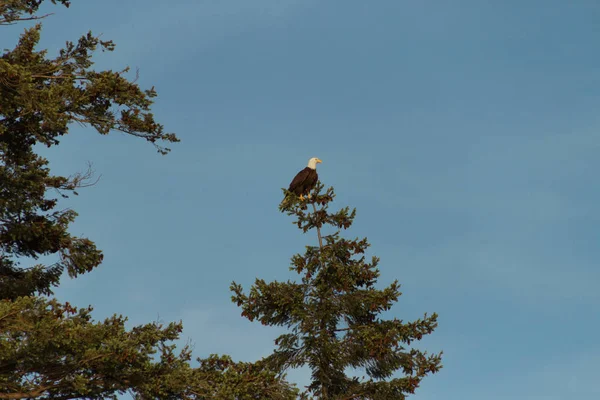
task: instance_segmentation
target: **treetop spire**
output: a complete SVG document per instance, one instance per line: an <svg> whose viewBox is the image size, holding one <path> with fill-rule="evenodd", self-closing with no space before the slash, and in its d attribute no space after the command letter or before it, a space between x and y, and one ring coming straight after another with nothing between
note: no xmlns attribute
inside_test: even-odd
<svg viewBox="0 0 600 400"><path fill-rule="evenodd" d="M277 348L267 359L272 367L283 371L301 366L308 366L311 371L311 383L303 396L314 395L321 399L401 399L415 390L426 375L437 372L441 367L441 353L432 355L410 347L411 343L432 332L437 326L437 314L427 315L415 321L408 322L395 318L385 321L380 314L391 309L401 294L399 281L394 281L383 289L377 289L376 284L379 277L379 258L374 256L367 260L365 253L369 245L367 238L348 239L341 237L341 231L350 227L356 215L356 210L345 207L335 212L328 210L335 196L333 187L326 190L320 181L312 191L310 199L298 199L279 208L293 218L293 223L304 232L315 229L319 238L319 246L307 246L305 253L292 256L290 269L299 275L298 281L276 282L268 283L258 278L248 294L244 294L242 286L232 282L233 301L242 308L242 315L251 320L259 320L262 324L286 327L290 332L279 336L275 341ZM366 376L362 378L348 375L348 368L362 370ZM334 232L322 236L322 228L328 224Z"/></svg>

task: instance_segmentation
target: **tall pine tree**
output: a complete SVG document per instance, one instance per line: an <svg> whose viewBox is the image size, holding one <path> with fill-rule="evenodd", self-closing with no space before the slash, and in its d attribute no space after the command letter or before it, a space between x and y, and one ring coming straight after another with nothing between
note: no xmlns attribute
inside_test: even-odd
<svg viewBox="0 0 600 400"><path fill-rule="evenodd" d="M174 343L183 329L181 323L162 324L152 323L125 329L125 318L116 315L100 322L92 321L90 308L79 309L49 297L65 272L72 277L89 272L100 265L103 255L90 239L71 235L67 230L77 215L75 211L59 208L60 198L75 194L77 189L90 183L90 173L76 174L69 177L52 175L47 160L35 152L36 145L56 146L74 123L86 125L102 134L117 131L152 142L163 155L168 150L160 144L179 141L174 134L166 133L150 112L155 90L144 90L126 78L126 71L95 71L91 57L96 50L112 51L115 45L88 33L75 42L70 42L53 57L37 48L42 28L39 22L24 31L15 47L0 54L0 399L107 399L128 391L139 399L254 399L258 398L295 399L295 390L262 363L235 363L228 356L203 358L195 369L190 365L191 351L187 346L177 352ZM43 18L36 15L43 0L0 0L0 26ZM42 256L55 258L55 263L47 266L36 261ZM51 0L68 7L69 0Z"/></svg>
<svg viewBox="0 0 600 400"><path fill-rule="evenodd" d="M357 212L347 207L332 213L328 207L335 197L333 187L323 192L323 185L319 182L313 192L311 199L280 206L280 210L294 217L294 224L305 233L314 229L318 237L318 246L307 246L304 254L293 255L290 269L300 275L299 281L275 282L266 283L263 279L257 279L247 295L235 281L231 286L233 301L242 308L242 315L252 321L257 320L266 325L286 327L289 331L275 339L276 349L266 361L274 368L283 372L290 368L308 366L311 372L311 383L301 397L308 399L311 395L323 400L336 399L404 399L406 394L413 393L425 376L441 369L441 353L432 355L410 347L411 343L432 332L437 327L437 314L433 314L412 322L405 322L396 318L385 320L380 314L390 309L400 296L398 281L382 289L376 288L379 259L375 257L368 261L364 255L369 245L366 238L349 240L341 237L341 231L350 227ZM350 368L363 370L367 377L358 378L348 375ZM322 230L327 226L334 228L332 233L324 235ZM403 376L393 376L399 370Z"/></svg>

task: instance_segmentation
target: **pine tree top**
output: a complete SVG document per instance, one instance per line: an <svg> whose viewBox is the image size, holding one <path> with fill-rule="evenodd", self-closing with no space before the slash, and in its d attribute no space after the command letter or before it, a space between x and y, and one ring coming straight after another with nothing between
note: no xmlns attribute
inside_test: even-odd
<svg viewBox="0 0 600 400"><path fill-rule="evenodd" d="M441 354L428 355L409 346L437 328L437 313L408 323L398 319L384 320L380 314L391 309L401 294L399 282L395 281L383 289L375 288L379 274L377 257L366 260L365 252L369 245L367 238L345 239L340 233L351 226L357 211L346 207L332 213L328 208L336 196L332 187L325 189L320 181L313 191L311 198L302 200L296 198L280 206L280 210L293 217L293 223L304 232L315 230L319 240L319 246L307 246L304 254L297 254L292 257L290 269L299 275L298 281L268 282L258 278L247 295L239 284L232 282L233 301L242 308L242 315L251 320L259 320L262 324L286 327L290 331L274 340L277 348L267 361L281 371L307 365L312 372L310 384L304 396L314 395L321 399L402 399L407 393L412 393L427 374L437 372L441 367ZM366 376L361 379L347 374L348 369L362 370ZM333 228L334 233L322 235L321 230L326 226ZM401 372L403 377L394 377Z"/></svg>

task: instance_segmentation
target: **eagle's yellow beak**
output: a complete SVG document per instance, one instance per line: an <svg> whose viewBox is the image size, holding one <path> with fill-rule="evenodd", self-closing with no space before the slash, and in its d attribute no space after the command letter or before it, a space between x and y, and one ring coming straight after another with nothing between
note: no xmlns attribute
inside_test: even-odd
<svg viewBox="0 0 600 400"><path fill-rule="evenodd" d="M318 163L322 163L322 160L321 160L317 158L316 161Z"/></svg>

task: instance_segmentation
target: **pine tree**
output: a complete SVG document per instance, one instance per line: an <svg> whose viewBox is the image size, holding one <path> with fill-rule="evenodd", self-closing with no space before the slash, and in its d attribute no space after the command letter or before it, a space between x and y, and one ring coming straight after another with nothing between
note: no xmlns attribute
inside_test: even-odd
<svg viewBox="0 0 600 400"><path fill-rule="evenodd" d="M98 323L91 318L91 308L80 309L49 297L65 272L72 277L89 272L101 264L102 253L90 239L72 236L67 230L77 215L75 211L59 207L61 198L77 194L77 190L93 183L91 170L68 177L52 175L48 161L35 152L35 145L57 146L74 122L93 128L102 135L116 130L150 142L164 155L169 151L161 144L178 142L178 138L172 133L166 133L149 110L156 93L153 89L144 90L126 78L127 71L97 71L93 69L92 56L95 50L112 51L115 45L89 33L74 43L70 42L51 59L45 50L36 50L41 35L41 23L24 30L15 48L0 55L0 399L96 399L115 398L118 393L130 392L138 399L294 399L296 391L263 363L236 363L226 356L212 356L199 362L195 369L190 365L191 353L189 346L177 351L174 343L183 329L181 322L168 324L150 323L125 330L125 318L116 315ZM0 26L26 20L40 20L36 14L43 0L0 0ZM53 265L33 264L42 256L54 256L57 260ZM51 0L68 7L68 0Z"/></svg>
<svg viewBox="0 0 600 400"><path fill-rule="evenodd" d="M299 254L292 256L290 269L300 275L299 281L275 282L268 283L258 278L247 295L235 281L231 286L233 301L242 308L242 315L251 321L257 320L265 325L286 327L289 331L275 339L276 349L266 361L276 369L283 372L291 368L307 366L311 369L311 383L301 397L307 398L311 395L323 400L336 399L404 399L406 394L413 393L426 374L437 372L441 367L441 353L428 356L426 352L406 348L437 328L437 314L433 314L412 322L405 322L395 318L386 321L379 315L390 309L400 296L400 286L396 280L382 290L377 288L379 258L374 257L368 262L364 254L369 246L366 238L350 240L341 237L341 231L350 227L357 212L347 207L332 213L328 209L335 196L333 187L323 192L323 185L319 182L313 191L311 199L280 206L280 210L294 217L294 224L305 233L316 229L319 246L307 246L304 255ZM359 378L348 375L348 368L362 370L368 377ZM322 231L327 225L333 228L332 234L322 235ZM402 371L403 377L392 377L396 371ZM308 211L307 205L312 206L312 212Z"/></svg>

